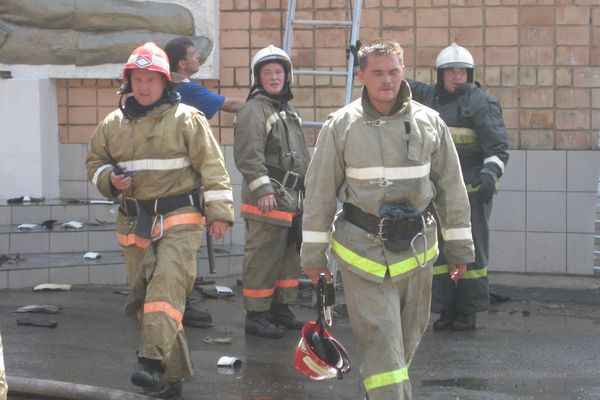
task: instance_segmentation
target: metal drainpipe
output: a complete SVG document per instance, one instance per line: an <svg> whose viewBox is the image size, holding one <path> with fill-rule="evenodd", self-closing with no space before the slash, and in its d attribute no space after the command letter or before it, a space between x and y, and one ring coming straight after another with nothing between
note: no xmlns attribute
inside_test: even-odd
<svg viewBox="0 0 600 400"><path fill-rule="evenodd" d="M140 394L93 386L58 381L30 378L7 376L10 395L28 395L59 399L80 400L148 400L150 397ZM0 395L0 400L7 398Z"/></svg>

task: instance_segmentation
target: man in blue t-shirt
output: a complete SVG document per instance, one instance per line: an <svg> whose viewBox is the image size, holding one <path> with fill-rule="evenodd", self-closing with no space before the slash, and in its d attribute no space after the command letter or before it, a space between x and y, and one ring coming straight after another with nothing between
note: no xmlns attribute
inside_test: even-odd
<svg viewBox="0 0 600 400"><path fill-rule="evenodd" d="M170 41L166 44L165 49L170 61L171 75L173 81L178 84L176 88L177 92L181 95L181 102L194 107L203 112L208 119L212 118L215 113L220 110L233 113L237 112L245 102L243 98L226 97L213 92L198 83L191 81L190 79L192 75L198 72L201 64L200 56L192 40L185 37L178 37Z"/></svg>
<svg viewBox="0 0 600 400"><path fill-rule="evenodd" d="M245 104L245 99L232 97L226 97L213 92L200 84L190 80L191 76L199 71L199 66L206 60L201 60L193 41L185 37L179 37L169 41L164 48L169 58L172 82L177 83L176 90L181 96L181 102L194 107L204 113L207 119L212 118L217 111L222 110L228 112L235 113ZM183 325L197 327L207 327L212 326L212 316L207 312L203 312L192 308L188 298L183 317Z"/></svg>

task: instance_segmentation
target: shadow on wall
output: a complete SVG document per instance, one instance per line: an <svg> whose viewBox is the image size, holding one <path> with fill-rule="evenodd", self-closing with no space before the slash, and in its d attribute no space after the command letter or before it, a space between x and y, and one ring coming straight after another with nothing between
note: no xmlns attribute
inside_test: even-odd
<svg viewBox="0 0 600 400"><path fill-rule="evenodd" d="M194 18L190 11L183 6L149 1L143 3L127 0L1 0L0 5L0 63L38 65L51 64L85 66L115 63L121 63L126 60L132 49L147 41L152 41L162 46L171 39L180 36L187 36L192 38L203 62L213 49L213 41L205 36L194 36Z"/></svg>

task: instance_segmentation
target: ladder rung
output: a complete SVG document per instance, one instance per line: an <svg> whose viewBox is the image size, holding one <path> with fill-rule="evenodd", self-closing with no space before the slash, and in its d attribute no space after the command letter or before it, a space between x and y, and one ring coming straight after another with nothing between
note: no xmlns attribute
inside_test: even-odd
<svg viewBox="0 0 600 400"><path fill-rule="evenodd" d="M347 71L330 71L322 70L324 71L314 70L294 70L294 74L297 75L305 75L326 76L347 76Z"/></svg>
<svg viewBox="0 0 600 400"><path fill-rule="evenodd" d="M323 126L323 122L305 121L303 121L303 126L308 127L321 127Z"/></svg>
<svg viewBox="0 0 600 400"><path fill-rule="evenodd" d="M293 23L297 25L322 25L345 26L350 26L352 25L352 21L342 20L293 20Z"/></svg>

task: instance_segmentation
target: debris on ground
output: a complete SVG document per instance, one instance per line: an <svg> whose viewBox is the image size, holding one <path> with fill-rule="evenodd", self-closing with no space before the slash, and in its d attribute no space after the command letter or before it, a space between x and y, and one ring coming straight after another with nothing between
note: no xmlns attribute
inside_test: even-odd
<svg viewBox="0 0 600 400"><path fill-rule="evenodd" d="M199 276L201 277L196 278L194 282L194 286L201 286L206 285L215 284L215 280L207 279L203 278L205 277Z"/></svg>
<svg viewBox="0 0 600 400"><path fill-rule="evenodd" d="M208 344L228 344L232 343L233 338L231 337L212 337L208 336L203 338L203 341Z"/></svg>
<svg viewBox="0 0 600 400"><path fill-rule="evenodd" d="M53 320L35 320L27 318L17 318L16 323L17 321L17 325L24 325L40 327L55 328L57 327L57 321Z"/></svg>
<svg viewBox="0 0 600 400"><path fill-rule="evenodd" d="M84 223L77 221L73 220L68 222L67 222L60 225L61 228L66 229L73 229L77 230L82 229L85 225Z"/></svg>
<svg viewBox="0 0 600 400"><path fill-rule="evenodd" d="M83 258L87 260L96 260L101 258L102 257L99 253L95 252L88 252L84 254Z"/></svg>
<svg viewBox="0 0 600 400"><path fill-rule="evenodd" d="M21 224L16 228L20 231L29 231L36 230L40 227L39 226L38 224L30 223L24 223L22 224Z"/></svg>
<svg viewBox="0 0 600 400"><path fill-rule="evenodd" d="M54 314L59 313L62 308L61 306L47 305L27 305L13 310L14 313L39 313Z"/></svg>
<svg viewBox="0 0 600 400"><path fill-rule="evenodd" d="M35 291L50 290L67 291L71 290L72 286L73 285L67 284L55 284L48 283L44 284L41 284L34 287L33 290Z"/></svg>
<svg viewBox="0 0 600 400"><path fill-rule="evenodd" d="M216 285L208 285L210 286L199 287L200 292L206 297L211 298L215 298L215 299L231 297L235 295L232 289L226 286Z"/></svg>
<svg viewBox="0 0 600 400"><path fill-rule="evenodd" d="M41 223L41 226L48 230L52 230L54 227L54 226L58 221L54 219L50 219L46 220Z"/></svg>

